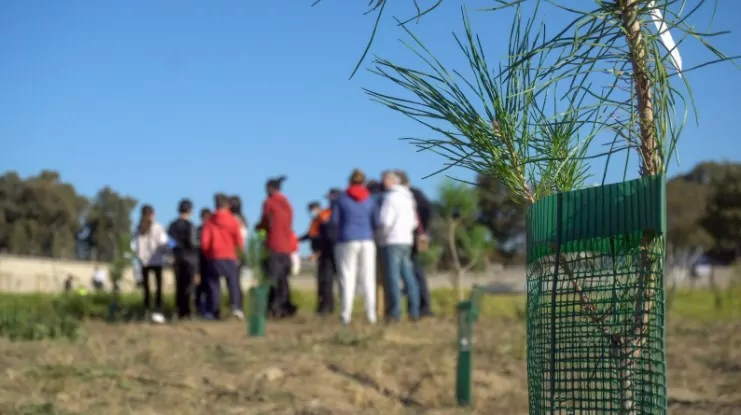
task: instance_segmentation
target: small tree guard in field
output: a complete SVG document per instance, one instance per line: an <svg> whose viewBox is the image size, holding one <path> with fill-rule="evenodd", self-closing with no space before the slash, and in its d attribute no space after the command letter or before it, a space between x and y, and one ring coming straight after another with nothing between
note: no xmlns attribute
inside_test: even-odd
<svg viewBox="0 0 741 415"><path fill-rule="evenodd" d="M664 175L658 175L621 183L555 194L541 199L530 208L527 217L528 384L531 414L599 414L610 413L633 414L666 414L666 383L664 347L664 294L663 287L665 208Z"/></svg>

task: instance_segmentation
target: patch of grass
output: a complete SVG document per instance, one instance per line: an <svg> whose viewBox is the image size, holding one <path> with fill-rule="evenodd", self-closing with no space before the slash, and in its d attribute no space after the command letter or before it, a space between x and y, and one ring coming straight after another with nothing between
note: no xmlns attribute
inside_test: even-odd
<svg viewBox="0 0 741 415"><path fill-rule="evenodd" d="M741 287L735 286L718 293L708 290L678 290L675 295L670 317L677 317L695 319L703 321L722 320L728 320L741 318Z"/></svg>
<svg viewBox="0 0 741 415"><path fill-rule="evenodd" d="M18 409L18 414L29 415L65 415L69 412L63 412L57 409L53 403L49 402L45 402L43 403L35 404L31 404L25 405Z"/></svg>
<svg viewBox="0 0 741 415"><path fill-rule="evenodd" d="M113 297L111 293L96 293L83 296L69 293L56 295L44 294L20 294L0 293L0 336L16 340L65 339L77 339L82 333L81 322L85 320L107 320ZM710 290L679 290L675 292L669 318L676 317L706 321L741 318L741 287L733 287L726 290L719 302L719 295ZM524 295L484 295L481 299L479 313L481 317L494 317L525 321L526 301ZM123 294L118 301L118 321L128 322L141 320L145 313L140 294ZM457 297L453 289L435 289L431 294L432 310L440 317L455 317ZM313 292L295 290L291 293L293 300L301 310L313 311L316 306L316 298ZM169 318L174 315L173 296L165 296L165 313ZM355 309L356 313L363 313L362 301L358 299ZM229 309L227 296L222 297L225 316ZM249 304L245 304L245 310L249 310Z"/></svg>
<svg viewBox="0 0 741 415"><path fill-rule="evenodd" d="M13 314L23 310L34 310L37 315L61 315L80 320L99 320L108 318L110 304L114 301L111 293L93 293L82 296L72 293L54 295L50 294L26 294L0 293L0 315ZM481 315L516 318L521 314L525 304L524 297L520 295L503 295L501 296L485 296L481 302ZM144 315L144 311L141 294L136 293L120 295L118 302L119 321L135 320ZM435 313L447 317L454 316L457 300L455 290L445 288L433 290L431 294L432 308ZM316 297L313 292L294 290L291 295L294 303L302 310L314 310L316 306ZM174 316L174 296L165 294L164 303L164 314L169 317ZM358 298L353 309L358 313L362 313L363 308L362 299ZM222 299L222 310L226 313L229 309L228 296L224 295ZM245 296L245 310L249 310L249 297Z"/></svg>
<svg viewBox="0 0 741 415"><path fill-rule="evenodd" d="M79 316L71 312L67 303L67 298L63 297L51 299L49 298L43 299L37 296L28 298L20 296L5 295L0 298L0 337L5 337L14 341L29 341L47 339L65 339L76 340L82 333L82 329Z"/></svg>

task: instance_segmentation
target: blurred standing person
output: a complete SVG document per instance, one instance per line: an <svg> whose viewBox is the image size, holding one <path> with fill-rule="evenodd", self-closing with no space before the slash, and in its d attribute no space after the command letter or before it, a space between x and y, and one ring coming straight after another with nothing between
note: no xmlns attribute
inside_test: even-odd
<svg viewBox="0 0 741 415"><path fill-rule="evenodd" d="M378 209L365 184L366 178L364 173L357 169L352 172L347 190L339 196L332 206L331 224L337 229L337 242L335 246L335 258L338 270L341 302L341 323L346 324L350 323L358 276L360 278L365 298L365 306L367 318L370 323L375 324L377 319L376 307L375 274L376 248L374 242L374 232L378 225Z"/></svg>
<svg viewBox="0 0 741 415"><path fill-rule="evenodd" d="M261 218L255 229L266 231L265 247L268 251L268 255L264 262L266 273L272 280L269 299L269 314L275 318L291 317L296 314L297 308L291 301L289 278L292 268L291 255L294 250L295 241L292 226L293 212L289 201L281 191L282 184L286 176L281 177L268 180L266 187L267 197L263 204Z"/></svg>
<svg viewBox="0 0 741 415"><path fill-rule="evenodd" d="M209 264L207 273L206 282L207 291L205 308L206 310L205 317L209 319L220 319L220 277L225 277L230 293L235 293L230 297L232 315L239 319L243 319L241 291L239 285L238 275L237 252L244 249L244 241L241 235L239 222L231 212L228 198L224 193L215 194L215 212L204 225L201 237L201 247Z"/></svg>
<svg viewBox="0 0 741 415"><path fill-rule="evenodd" d="M376 247L376 307L378 316L384 318L388 315L387 305L385 299L386 295L385 284L385 259L383 247L380 243L381 241L381 232L378 228L374 234L374 240ZM383 198L383 184L375 180L369 180L367 186L376 205L379 212Z"/></svg>
<svg viewBox="0 0 741 415"><path fill-rule="evenodd" d="M300 249L299 238L294 232L291 239L292 251L290 255L291 263L291 270L290 277L296 277L300 275L301 267L301 261L299 249Z"/></svg>
<svg viewBox="0 0 741 415"><path fill-rule="evenodd" d="M168 245L168 236L162 225L155 221L155 211L151 205L144 205L141 209L141 216L136 231L136 237L134 241L134 253L141 266L142 280L142 286L144 294L144 305L147 312L151 314L151 321L160 324L166 322L163 312L162 286L163 284L162 275L164 260L164 253ZM153 274L155 281L155 305L153 311L151 305L150 278Z"/></svg>
<svg viewBox="0 0 741 415"><path fill-rule="evenodd" d="M321 316L325 316L334 312L334 281L336 273L336 265L334 255L334 243L337 235L332 228L331 220L331 206L322 210L319 202L313 202L308 206L313 218L309 232L301 238L311 240L312 258L316 259L317 283L317 306L316 313ZM331 189L326 197L331 204L342 193L339 189Z"/></svg>
<svg viewBox="0 0 741 415"><path fill-rule="evenodd" d="M337 266L335 258L335 247L337 239L337 230L335 225L331 222L332 212L332 206L340 196L343 191L337 188L331 188L326 197L330 206L321 212L320 216L319 231L319 254L317 258L317 289L320 294L320 300L317 305L317 313L320 315L328 315L334 313L335 307L334 287L337 276Z"/></svg>
<svg viewBox="0 0 741 415"><path fill-rule="evenodd" d="M308 231L299 238L299 242L304 242L309 241L312 254L312 256L315 260L318 257L320 240L319 239L320 235L319 228L322 221L322 215L325 210L321 209L321 204L317 201L313 201L308 204L307 208L312 220Z"/></svg>
<svg viewBox="0 0 741 415"><path fill-rule="evenodd" d="M107 278L107 275L105 270L95 266L93 275L92 280L92 284L93 288L96 292L100 292L104 290L105 286L105 282Z"/></svg>
<svg viewBox="0 0 741 415"><path fill-rule="evenodd" d="M243 245L246 250L248 238L248 225L247 220L242 211L242 205L241 200L237 194L229 197L230 210L240 225L240 234L243 241ZM242 250L238 252L237 259L238 268L237 273L238 277L236 286L229 285L229 292L230 298L234 298L234 296L239 296L239 298L243 298L242 285L242 272L246 263L246 252ZM237 292L232 290L237 289Z"/></svg>
<svg viewBox="0 0 741 415"><path fill-rule="evenodd" d="M383 198L379 218L381 233L381 242L386 260L386 295L388 314L387 318L391 323L400 320L401 314L401 289L399 285L400 279L404 282L409 300L409 307L408 312L410 319L416 320L420 317L419 304L419 288L414 275L414 269L411 258L411 253L414 237L414 230L419 226L413 195L409 189L401 185L398 175L392 171L388 171L383 174L383 183L386 191Z"/></svg>
<svg viewBox="0 0 741 415"><path fill-rule="evenodd" d="M194 278L198 268L199 246L197 229L190 220L193 208L192 201L183 198L178 205L178 218L169 225L168 234L175 244L173 249L175 284L175 298L178 318L182 319L191 317L191 297L193 288Z"/></svg>
<svg viewBox="0 0 741 415"><path fill-rule="evenodd" d="M402 170L398 170L397 175L399 176L400 184L407 187L411 192L414 198L419 225L414 232L414 236L411 256L414 268L415 277L419 287L420 297L420 317L433 317L429 288L424 269L419 258L419 253L425 251L428 247L428 238L427 231L429 227L432 215L432 204L420 189L412 186L406 173Z"/></svg>
<svg viewBox="0 0 741 415"><path fill-rule="evenodd" d="M229 202L230 210L235 217L239 223L240 227L240 234L246 243L248 236L248 223L246 218L242 212L242 205L241 200L238 195L234 195L229 197Z"/></svg>
<svg viewBox="0 0 741 415"><path fill-rule="evenodd" d="M197 228L198 244L199 249L198 272L195 283L195 302L197 311L199 315L204 316L206 315L205 303L206 301L206 278L208 274L209 264L202 248L200 249L204 224L209 220L212 215L211 211L207 208L203 208L200 212L201 225Z"/></svg>

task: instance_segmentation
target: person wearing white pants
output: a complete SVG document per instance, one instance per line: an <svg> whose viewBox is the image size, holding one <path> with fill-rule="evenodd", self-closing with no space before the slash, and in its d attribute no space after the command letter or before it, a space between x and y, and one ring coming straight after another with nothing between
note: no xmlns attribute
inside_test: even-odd
<svg viewBox="0 0 741 415"><path fill-rule="evenodd" d="M366 314L368 321L375 324L376 320L376 249L374 241L363 240L340 243L335 246L335 254L339 279L339 284L341 299L341 310L340 315L343 323L348 323L351 319L358 277L362 286Z"/></svg>
<svg viewBox="0 0 741 415"><path fill-rule="evenodd" d="M376 324L376 258L374 238L374 232L378 227L379 212L377 203L370 197L370 193L365 184L365 174L356 168L351 175L349 188L333 202L330 223L336 235L336 242L334 250L340 289L341 303L340 317L343 324L348 324L351 320L358 277L363 288L365 308L368 321L372 324Z"/></svg>

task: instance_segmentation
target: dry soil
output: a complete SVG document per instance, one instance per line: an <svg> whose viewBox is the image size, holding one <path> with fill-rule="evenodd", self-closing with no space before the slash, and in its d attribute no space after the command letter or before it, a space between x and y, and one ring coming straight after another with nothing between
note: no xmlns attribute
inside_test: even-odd
<svg viewBox="0 0 741 415"><path fill-rule="evenodd" d="M428 319L415 325L404 323L389 327L372 327L359 322L341 333L336 321L297 316L293 321L270 324L266 338L246 338L244 324L235 321L216 323L193 322L155 326L147 324L111 325L87 323L85 338L76 342L48 342L14 343L0 339L0 414L159 414L196 415L213 414L455 414L462 413L495 414L526 414L527 404L524 323L511 319L483 319L477 324L475 342L474 407L465 411L454 406L455 326L453 319ZM669 325L667 337L670 408L671 414L741 414L741 323L704 324L683 322Z"/></svg>

